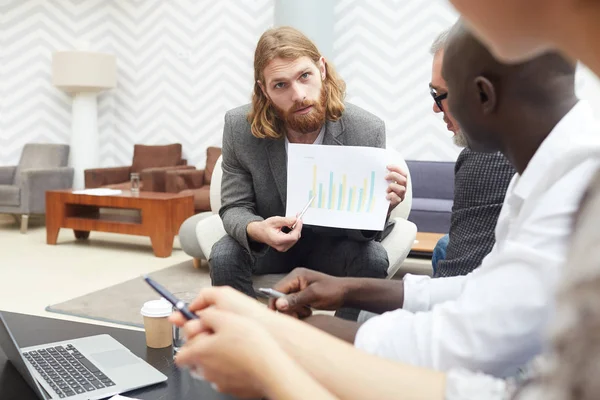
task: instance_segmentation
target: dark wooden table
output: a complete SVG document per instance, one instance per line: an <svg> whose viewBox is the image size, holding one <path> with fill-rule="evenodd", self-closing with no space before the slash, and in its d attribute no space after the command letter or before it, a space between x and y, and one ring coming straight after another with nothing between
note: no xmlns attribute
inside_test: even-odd
<svg viewBox="0 0 600 400"><path fill-rule="evenodd" d="M192 378L187 371L177 369L173 362L172 351L171 347L164 349L151 349L146 347L144 332L112 328L97 325L87 324L7 312L2 313L19 346L24 347L100 334L108 334L130 349L133 353L145 360L168 377L168 382L125 393L125 396L146 400L222 400L235 398L215 392L211 387L209 383ZM39 400L14 367L8 362L4 353L0 350L0 400Z"/></svg>
<svg viewBox="0 0 600 400"><path fill-rule="evenodd" d="M95 195L74 193L70 190L46 191L46 220L47 244L56 244L60 228L72 228L77 239L87 239L91 231L99 231L134 235L149 236L154 253L158 257L169 257L172 252L174 238L183 222L194 214L193 196L189 194L181 194L146 192L133 194L129 191L124 191L120 194L110 195Z"/></svg>

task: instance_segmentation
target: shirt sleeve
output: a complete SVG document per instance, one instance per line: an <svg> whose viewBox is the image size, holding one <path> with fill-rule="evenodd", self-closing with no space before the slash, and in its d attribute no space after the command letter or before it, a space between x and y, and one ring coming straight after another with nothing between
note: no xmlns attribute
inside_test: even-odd
<svg viewBox="0 0 600 400"><path fill-rule="evenodd" d="M404 278L404 300L403 309L410 312L429 311L434 305L458 298L463 290L463 284L467 281L467 276L462 276L433 279L428 276L415 275L407 274Z"/></svg>
<svg viewBox="0 0 600 400"><path fill-rule="evenodd" d="M386 313L368 320L360 327L355 340L356 347L382 357L411 364L445 371L458 366L474 371L479 371L496 376L510 376L542 350L542 334L548 320L553 296L552 286L548 281L557 274L548 270L557 269L557 260L518 243L505 243L505 250L498 257L488 258L488 265L473 272L468 280L462 282L463 289L458 299L433 305L431 311L410 312L403 309ZM434 294L434 286L431 282L427 290Z"/></svg>

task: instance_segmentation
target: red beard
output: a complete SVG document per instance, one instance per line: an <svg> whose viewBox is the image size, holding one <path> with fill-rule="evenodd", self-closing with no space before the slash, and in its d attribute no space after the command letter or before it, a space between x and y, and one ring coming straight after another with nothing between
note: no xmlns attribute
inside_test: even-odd
<svg viewBox="0 0 600 400"><path fill-rule="evenodd" d="M304 100L304 101L295 103L290 109L286 111L274 105L273 106L278 116L286 125L290 129L297 132L306 134L319 130L325 122L327 96L324 84L322 87L319 101ZM312 105L312 109L307 114L295 114L295 112Z"/></svg>

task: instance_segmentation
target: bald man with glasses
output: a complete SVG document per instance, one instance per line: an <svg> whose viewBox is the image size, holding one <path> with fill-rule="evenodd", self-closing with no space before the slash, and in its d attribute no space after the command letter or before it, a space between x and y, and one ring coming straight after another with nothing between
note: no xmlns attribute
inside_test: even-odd
<svg viewBox="0 0 600 400"><path fill-rule="evenodd" d="M434 101L433 112L442 114L448 130L453 133L453 141L455 145L464 148L457 159L455 167L455 179L454 202L452 213L450 232L439 241L433 253L432 262L435 277L447 277L468 274L480 265L484 257L491 251L495 241L494 231L509 183L515 172L507 159L500 153L480 153L470 150L467 140L447 106L448 88L441 74L444 51L444 45L448 32L442 32L432 45L431 52L433 56L432 77L429 87Z"/></svg>

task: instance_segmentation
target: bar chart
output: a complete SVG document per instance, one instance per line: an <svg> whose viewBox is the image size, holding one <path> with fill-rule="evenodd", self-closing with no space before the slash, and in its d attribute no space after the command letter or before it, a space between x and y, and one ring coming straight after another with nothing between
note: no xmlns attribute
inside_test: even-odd
<svg viewBox="0 0 600 400"><path fill-rule="evenodd" d="M386 149L346 146L312 145L290 144L288 148L288 155L286 217L296 216L310 201L309 207L303 217L303 224L353 229L382 230L390 203L386 198L386 189L389 183L385 180L387 161Z"/></svg>
<svg viewBox="0 0 600 400"><path fill-rule="evenodd" d="M309 207L313 208L360 213L368 213L373 212L376 198L375 193L375 171L371 171L368 177L361 180L362 184L359 188L357 185L349 185L347 174L336 174L330 170L328 174L329 178L327 182L318 181L319 170L317 165L312 165L312 184L310 189L307 194L307 200L314 199Z"/></svg>

